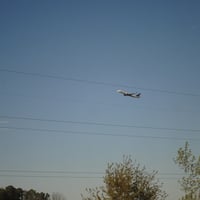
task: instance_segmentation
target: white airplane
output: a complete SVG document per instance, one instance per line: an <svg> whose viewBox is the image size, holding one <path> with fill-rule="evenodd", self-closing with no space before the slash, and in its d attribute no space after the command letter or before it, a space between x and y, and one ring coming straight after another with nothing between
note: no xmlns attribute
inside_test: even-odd
<svg viewBox="0 0 200 200"><path fill-rule="evenodd" d="M125 91L121 90L117 90L117 92L124 95L125 96L129 96L135 98L139 98L141 94L142 93L129 93Z"/></svg>

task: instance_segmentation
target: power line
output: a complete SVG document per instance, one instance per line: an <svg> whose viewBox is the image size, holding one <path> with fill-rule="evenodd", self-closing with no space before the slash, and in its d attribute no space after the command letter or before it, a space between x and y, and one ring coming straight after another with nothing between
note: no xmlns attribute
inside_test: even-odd
<svg viewBox="0 0 200 200"><path fill-rule="evenodd" d="M40 173L49 174L79 174L90 175L105 174L104 172L96 171L71 171L55 170L27 170L11 169L0 169L0 173L27 173L42 174Z"/></svg>
<svg viewBox="0 0 200 200"><path fill-rule="evenodd" d="M160 107L160 108L157 107L155 108L147 106L143 106L139 108L142 109L155 111L170 112L191 113L199 113L200 111L200 110L194 109L196 110L186 110L173 108L172 110L166 107L164 108ZM9 96L13 96L29 98L41 99L46 98L50 98L52 99L52 96L47 97L46 95L45 97L43 96L29 95L17 93L11 93L3 91L2 90L1 94ZM98 102L96 101L92 103L94 103L95 104L102 105L113 106L117 106L117 107L121 106L121 107L125 105L122 103L105 103L101 101ZM55 98L57 100L64 100L69 102L78 103L82 103L81 99L80 101L76 99L77 100L73 99L65 98L54 96L53 98Z"/></svg>
<svg viewBox="0 0 200 200"><path fill-rule="evenodd" d="M0 177L12 177L27 178L70 178L85 179L90 179L90 178L94 179L98 178L102 178L104 177L90 176L78 176L62 175L63 176L59 175L61 176L57 175L32 175L16 174L0 174Z"/></svg>
<svg viewBox="0 0 200 200"><path fill-rule="evenodd" d="M140 135L122 134L116 134L106 133L88 132L76 131L62 130L42 129L36 128L32 128L16 127L2 126L0 129L18 130L27 131L42 132L53 133L57 134L58 133L70 134L75 135L82 135L99 136L104 136L121 137L136 138L153 139L173 140L193 140L197 141L200 140L200 138L190 138L176 137L158 136L152 136Z"/></svg>
<svg viewBox="0 0 200 200"><path fill-rule="evenodd" d="M19 178L62 178L69 179L67 178L72 179L103 179L103 177L99 176L78 176L62 175L63 176L55 175L28 175L12 174L0 174L0 177L10 177L14 178L12 177ZM177 180L181 178L176 177L161 177L157 179L162 180Z"/></svg>
<svg viewBox="0 0 200 200"><path fill-rule="evenodd" d="M196 97L200 97L200 94L191 93L183 92L179 92L167 90L162 89L148 88L138 87L127 85L112 83L105 82L101 81L96 81L81 79L72 78L56 75L43 74L41 73L29 72L19 71L7 69L0 69L1 72L3 72L19 74L27 76L30 76L44 78L54 79L66 81L72 81L84 83L89 84L103 85L107 86L118 87L132 88L140 90L155 92L172 94L177 95L192 96Z"/></svg>
<svg viewBox="0 0 200 200"><path fill-rule="evenodd" d="M26 173L43 174L41 173L48 174L79 174L90 175L94 175L105 174L105 172L99 171L75 171L69 170L71 171L57 170L28 170L12 169L0 169L0 173ZM160 172L162 173L157 173L157 175L172 176L179 176L181 175L182 176L186 174L182 173L166 172Z"/></svg>
<svg viewBox="0 0 200 200"><path fill-rule="evenodd" d="M47 122L64 123L76 124L87 125L105 126L114 127L129 128L146 129L161 130L170 131L174 131L183 132L181 131L189 132L200 133L200 129L192 129L174 128L163 127L147 126L132 125L124 124L116 124L100 122L96 122L80 121L63 120L49 119L39 118L29 117L11 116L1 115L0 118L8 119L21 120L38 121L43 122Z"/></svg>
<svg viewBox="0 0 200 200"><path fill-rule="evenodd" d="M29 178L66 178L85 179L90 179L90 178L94 179L98 178L102 178L105 176L95 176L98 175L102 175L106 173L94 171L53 171L35 170L23 170L9 169L11 170L0 169L0 177L10 177ZM185 174L181 173L171 173L167 172L169 173L158 173L157 176L163 176L158 178L161 179L178 179L180 178L174 176L182 176Z"/></svg>

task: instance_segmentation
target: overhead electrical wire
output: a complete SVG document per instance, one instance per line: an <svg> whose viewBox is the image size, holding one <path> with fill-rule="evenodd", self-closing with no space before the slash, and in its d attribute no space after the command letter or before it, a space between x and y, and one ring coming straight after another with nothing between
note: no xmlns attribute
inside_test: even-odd
<svg viewBox="0 0 200 200"><path fill-rule="evenodd" d="M78 176L62 175L28 175L24 174L26 175L16 174L0 174L0 177L10 177L14 178L12 177L19 178L62 178L83 179L101 179L104 177L98 176ZM181 178L178 177L161 177L157 179L164 180L177 180Z"/></svg>
<svg viewBox="0 0 200 200"><path fill-rule="evenodd" d="M56 170L27 170L11 169L0 169L0 173L26 173L43 174L41 173L50 174L82 174L91 175L104 174L104 172L96 171L72 171ZM170 174L175 175L172 173L167 173L168 176L168 174ZM164 175L166 174L166 173L161 174Z"/></svg>
<svg viewBox="0 0 200 200"><path fill-rule="evenodd" d="M100 175L105 174L105 172L99 171L75 171L69 170L71 171L61 170L26 170L22 169L24 170L16 169L0 169L0 173L27 173L40 174L44 173L45 174L76 174L93 175ZM162 175L171 176L169 175L175 176L184 175L184 173L165 172L159 172L161 173L157 173L157 175Z"/></svg>
<svg viewBox="0 0 200 200"><path fill-rule="evenodd" d="M200 97L200 94L191 93L183 92L172 91L168 90L151 88L136 87L134 86L119 84L106 82L100 81L87 80L83 79L79 79L62 76L57 75L41 74L43 73L27 72L14 70L6 69L1 68L0 71L1 72L13 73L17 74L21 74L21 75L37 77L44 78L54 79L68 81L72 81L84 83L91 84L102 85L116 87L134 88L135 89L147 91L163 93L167 93L169 94L189 96Z"/></svg>
<svg viewBox="0 0 200 200"><path fill-rule="evenodd" d="M12 169L8 170L4 169L0 169L0 177L19 177L24 178L22 177L33 178L75 178L80 179L99 178L103 178L105 173L106 172L92 171L58 171L36 170L22 170ZM157 173L157 176L163 176L158 178L160 179L177 179L181 176L185 176L184 175L183 173L174 173L166 172L164 173ZM98 175L103 175L101 176L96 176Z"/></svg>
<svg viewBox="0 0 200 200"><path fill-rule="evenodd" d="M147 106L143 106L139 108L142 109L155 111L170 112L188 113L199 113L200 111L196 109L194 110L186 110L173 108L172 110L166 107L164 108L160 107L160 108L157 107L155 108ZM29 95L17 93L11 93L2 91L1 93L2 95L13 96L29 98L40 99L46 98L50 98L52 99L52 96L46 96L46 95L42 97L43 96ZM119 107L119 106L123 107L125 105L122 103L111 103L100 101L96 101L92 103L95 104L109 106L115 106ZM54 95L53 99L59 100L59 101L63 100L69 102L78 103L82 103L82 101L81 100L66 98L56 96L56 98Z"/></svg>
<svg viewBox="0 0 200 200"><path fill-rule="evenodd" d="M144 135L140 135L122 134L116 134L106 133L88 132L78 131L64 130L46 129L34 128L16 127L5 126L1 126L0 129L15 130L28 131L39 132L54 133L56 134L61 133L65 134L80 135L100 136L104 136L121 137L136 138L153 139L173 140L192 140L199 141L200 139L200 138L196 138L178 137L160 136Z"/></svg>
<svg viewBox="0 0 200 200"><path fill-rule="evenodd" d="M80 179L85 178L83 179L88 178L86 179L91 178L101 178L103 177L91 176L78 176L62 175L63 176L59 175L28 175L24 174L26 175L22 174L0 174L0 177L14 177L25 178L23 177L28 178L75 178Z"/></svg>
<svg viewBox="0 0 200 200"><path fill-rule="evenodd" d="M102 122L97 122L81 121L63 120L50 119L42 118L27 117L13 116L0 115L0 118L6 119L21 120L38 121L43 122L47 122L64 123L76 124L87 125L103 126L114 127L129 128L146 129L161 130L168 131L187 132L200 133L200 129L191 129L177 128L161 127L137 125L119 124L106 123Z"/></svg>

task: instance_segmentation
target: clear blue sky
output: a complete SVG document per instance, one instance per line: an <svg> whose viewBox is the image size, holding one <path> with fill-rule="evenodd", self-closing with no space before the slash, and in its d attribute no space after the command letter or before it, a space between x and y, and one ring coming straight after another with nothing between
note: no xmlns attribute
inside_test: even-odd
<svg viewBox="0 0 200 200"><path fill-rule="evenodd" d="M1 26L0 37L0 115L19 117L58 120L58 122L4 118L0 118L0 187L12 185L26 189L33 188L37 190L50 193L59 192L65 195L68 200L81 199L80 193L84 193L86 187L95 187L104 183L100 177L104 174L85 174L43 173L47 171L84 172L104 172L108 162L120 162L123 155L130 155L140 163L146 166L148 171L157 170L167 192L170 200L178 199L180 192L177 182L179 176L171 175L166 175L162 173L181 173L172 161L179 147L184 145L184 138L190 138L190 145L195 154L199 154L200 132L191 130L200 130L200 17L200 2L196 0L190 1L181 0L173 1L120 1L116 0L86 1L51 1L47 0L21 1L11 1L1 0L0 5L0 22ZM132 92L141 92L142 96L139 100L117 94L116 89L123 89ZM75 134L79 131L93 133L93 135L82 134ZM40 131L31 131L30 129L48 129L48 132ZM22 172L6 172L1 170L22 170ZM64 130L68 133L57 132L52 133L51 130ZM74 123L60 123L59 120L70 121ZM165 130L156 128L167 128L173 130ZM41 171L36 174L30 171ZM88 124L80 123L76 122L88 122ZM102 134L111 134L108 137ZM118 133L122 136L113 136ZM27 128L26 130L15 128ZM99 125L94 123L104 123ZM183 129L178 131L173 129ZM168 137L163 139L158 137ZM130 135L135 137L126 137Z"/></svg>

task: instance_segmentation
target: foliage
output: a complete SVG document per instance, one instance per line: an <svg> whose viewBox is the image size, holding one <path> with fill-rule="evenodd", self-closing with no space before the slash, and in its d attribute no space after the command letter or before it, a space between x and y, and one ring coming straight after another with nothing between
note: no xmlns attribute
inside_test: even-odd
<svg viewBox="0 0 200 200"><path fill-rule="evenodd" d="M31 200L49 200L49 194L47 193L42 193L44 192L39 193L32 189L28 191L26 191L20 188L16 188L12 186L8 186L4 189L5 188L0 188L0 200Z"/></svg>
<svg viewBox="0 0 200 200"><path fill-rule="evenodd" d="M19 188L18 189L12 186L7 186L5 189L1 188L0 189L0 200L18 200L22 199L23 195L23 190Z"/></svg>
<svg viewBox="0 0 200 200"><path fill-rule="evenodd" d="M145 167L141 168L139 164L133 163L130 157L124 157L122 163L115 163L108 164L105 177L104 178L104 182L105 186L97 188L91 189L85 189L89 193L89 197L82 197L83 200L164 200L167 196L165 192L161 190L161 185L157 180L156 182L155 176L157 172L148 173L145 171Z"/></svg>
<svg viewBox="0 0 200 200"><path fill-rule="evenodd" d="M189 143L187 142L186 142L184 147L183 148L179 148L177 155L177 156L174 160L177 165L185 172L185 176L180 180L179 181L181 185L182 190L185 192L185 196L181 199L184 200L200 200L200 155L197 159L193 154L192 151L189 147Z"/></svg>

